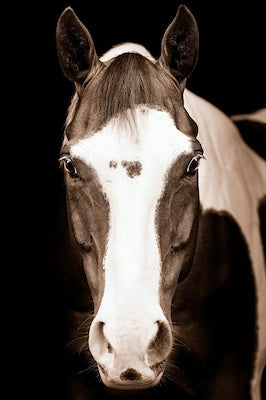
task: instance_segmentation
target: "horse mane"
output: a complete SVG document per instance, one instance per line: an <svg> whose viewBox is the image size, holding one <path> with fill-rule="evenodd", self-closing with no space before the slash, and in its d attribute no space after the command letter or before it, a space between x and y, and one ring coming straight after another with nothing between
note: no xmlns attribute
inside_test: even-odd
<svg viewBox="0 0 266 400"><path fill-rule="evenodd" d="M169 110L173 116L176 104L180 104L181 96L180 92L177 88L178 84L173 76L166 70L153 61L137 53L123 53L102 64L102 68L92 79L85 83L82 95L82 100L80 103L77 93L73 96L66 120L66 128L70 125L79 109L83 107L82 116L86 114L90 125L89 131L94 132L100 129L115 116L119 122L125 122L131 125L136 123L134 116L134 109L139 105L147 105L156 108Z"/></svg>

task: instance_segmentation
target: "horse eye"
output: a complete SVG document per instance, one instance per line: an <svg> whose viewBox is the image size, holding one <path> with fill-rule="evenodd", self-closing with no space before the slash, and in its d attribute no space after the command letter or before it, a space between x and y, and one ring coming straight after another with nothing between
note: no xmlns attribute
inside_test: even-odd
<svg viewBox="0 0 266 400"><path fill-rule="evenodd" d="M59 161L62 161L64 166L65 171L68 173L71 178L79 178L79 176L77 172L77 170L73 162L70 158L66 156L61 156L63 157L60 157Z"/></svg>
<svg viewBox="0 0 266 400"><path fill-rule="evenodd" d="M201 155L197 155L193 157L189 163L186 170L186 175L189 176L194 176L199 167L199 162L202 157L203 159L203 156Z"/></svg>

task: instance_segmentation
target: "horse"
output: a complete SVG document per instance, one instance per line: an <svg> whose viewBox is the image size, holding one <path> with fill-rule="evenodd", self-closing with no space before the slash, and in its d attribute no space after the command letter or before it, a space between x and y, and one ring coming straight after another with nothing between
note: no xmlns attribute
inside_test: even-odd
<svg viewBox="0 0 266 400"><path fill-rule="evenodd" d="M69 251L81 281L82 299L92 307L92 315L81 324L86 355L97 367L102 386L125 393L136 390L142 393L158 386L165 376L188 397L209 400L261 400L261 380L266 358L266 314L265 235L265 192L266 184L265 161L244 142L235 124L221 111L186 88L186 82L197 64L199 36L196 20L186 6L181 5L162 38L160 58L156 59L141 44L123 43L112 48L99 59L90 33L71 8L65 8L58 21L56 35L58 57L64 75L75 84L75 92L68 111L59 161L64 171L66 194L68 243L63 254L63 264L67 266Z"/></svg>

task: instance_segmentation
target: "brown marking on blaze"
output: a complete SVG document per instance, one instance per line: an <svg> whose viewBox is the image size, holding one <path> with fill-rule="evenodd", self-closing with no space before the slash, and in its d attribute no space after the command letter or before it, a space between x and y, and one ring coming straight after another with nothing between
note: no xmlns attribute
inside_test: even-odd
<svg viewBox="0 0 266 400"><path fill-rule="evenodd" d="M109 163L109 168L113 168L116 169L117 167L117 162L113 160L112 159Z"/></svg>
<svg viewBox="0 0 266 400"><path fill-rule="evenodd" d="M135 178L133 177L138 176L141 174L142 166L141 162L137 161L122 161L121 164L126 170L127 171L127 175L131 178Z"/></svg>

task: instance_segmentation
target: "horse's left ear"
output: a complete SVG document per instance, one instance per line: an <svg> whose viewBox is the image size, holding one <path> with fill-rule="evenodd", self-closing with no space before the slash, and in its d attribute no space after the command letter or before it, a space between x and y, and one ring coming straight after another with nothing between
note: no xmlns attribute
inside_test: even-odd
<svg viewBox="0 0 266 400"><path fill-rule="evenodd" d="M165 32L162 42L161 51L161 55L158 61L161 65L165 66L170 69L171 72L180 82L190 75L196 66L198 56L199 40L199 36L197 24L192 14L186 6L180 5L176 16Z"/></svg>
<svg viewBox="0 0 266 400"><path fill-rule="evenodd" d="M87 76L89 72L94 71L101 63L97 55L91 35L75 14L72 8L68 7L63 12L58 20L56 32L56 43L59 60L63 72L67 78L77 83L82 83Z"/></svg>

